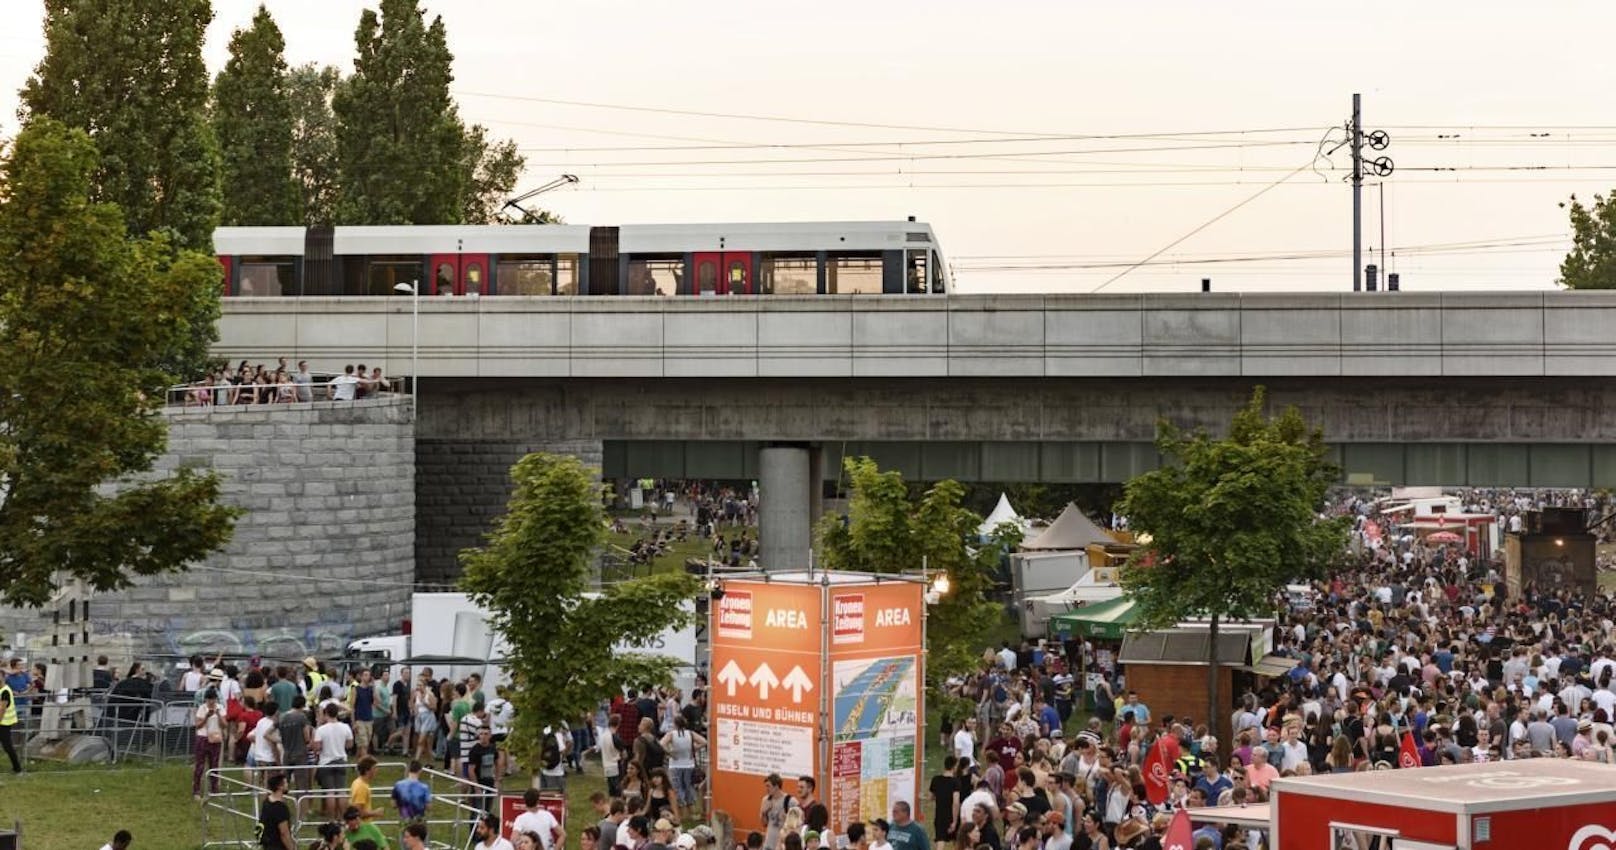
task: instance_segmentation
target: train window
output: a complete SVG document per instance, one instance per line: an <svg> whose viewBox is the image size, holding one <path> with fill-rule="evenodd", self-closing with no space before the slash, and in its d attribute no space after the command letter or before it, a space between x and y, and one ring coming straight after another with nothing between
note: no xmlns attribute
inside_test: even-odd
<svg viewBox="0 0 1616 850"><path fill-rule="evenodd" d="M716 292L717 280L716 262L709 260L704 260L698 263L697 277L698 277L699 294L711 294Z"/></svg>
<svg viewBox="0 0 1616 850"><path fill-rule="evenodd" d="M928 289L928 273L930 252L925 250L908 250L906 254L906 266L905 270L906 292L913 294L925 294Z"/></svg>
<svg viewBox="0 0 1616 850"><path fill-rule="evenodd" d="M817 293L817 259L812 256L765 255L761 262L759 276L761 293L776 295L812 295Z"/></svg>
<svg viewBox="0 0 1616 850"><path fill-rule="evenodd" d="M464 283L466 292L480 294L484 293L483 280L483 271L480 263L473 262L466 265Z"/></svg>
<svg viewBox="0 0 1616 850"><path fill-rule="evenodd" d="M883 261L879 252L864 252L866 253L832 255L827 262L827 291L832 294L881 294L883 290Z"/></svg>
<svg viewBox="0 0 1616 850"><path fill-rule="evenodd" d="M243 257L239 261L240 275L235 295L242 297L272 297L296 295L296 279L295 262L293 258Z"/></svg>
<svg viewBox="0 0 1616 850"><path fill-rule="evenodd" d="M545 296L554 295L555 260L547 257L536 256L518 258L502 257L497 268L498 293L504 295Z"/></svg>
<svg viewBox="0 0 1616 850"><path fill-rule="evenodd" d="M931 255L931 292L935 294L942 294L946 292L946 284L944 271L940 256L934 250Z"/></svg>
<svg viewBox="0 0 1616 850"><path fill-rule="evenodd" d="M557 256L555 262L556 274L555 295L570 296L578 294L579 288L579 263L577 254L563 254Z"/></svg>
<svg viewBox="0 0 1616 850"><path fill-rule="evenodd" d="M440 263L435 272L435 284L433 294L451 295L454 293L456 272L454 265L450 263Z"/></svg>
<svg viewBox="0 0 1616 850"><path fill-rule="evenodd" d="M626 295L649 295L672 296L678 293L684 273L684 258L650 258L637 257L630 259L628 266L628 281Z"/></svg>
<svg viewBox="0 0 1616 850"><path fill-rule="evenodd" d="M395 294L395 286L400 283L413 284L420 279L423 264L420 258L375 256L369 258L363 291L349 294L380 296L390 296Z"/></svg>

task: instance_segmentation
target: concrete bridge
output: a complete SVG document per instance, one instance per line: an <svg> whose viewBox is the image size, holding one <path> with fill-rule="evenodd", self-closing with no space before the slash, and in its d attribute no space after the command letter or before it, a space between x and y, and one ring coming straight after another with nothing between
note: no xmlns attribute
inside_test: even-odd
<svg viewBox="0 0 1616 850"><path fill-rule="evenodd" d="M431 581L454 571L454 551L476 542L506 498L505 471L523 452L542 449L575 453L601 465L607 477L656 476L758 479L762 491L767 563L803 561L822 474L835 475L842 455L868 454L916 479L1121 481L1158 463L1151 439L1157 418L1220 429L1257 383L1268 386L1274 404L1294 404L1323 426L1351 482L1609 487L1616 479L1616 292L1238 295L660 298L428 298L420 301L420 420L417 426L417 576ZM317 370L361 362L399 376L412 373L412 304L409 298L291 298L227 300L217 351L231 360L308 359Z"/></svg>

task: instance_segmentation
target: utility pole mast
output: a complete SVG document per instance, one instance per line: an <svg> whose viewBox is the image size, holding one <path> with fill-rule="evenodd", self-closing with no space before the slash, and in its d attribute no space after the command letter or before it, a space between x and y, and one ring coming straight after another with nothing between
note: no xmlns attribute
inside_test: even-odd
<svg viewBox="0 0 1616 850"><path fill-rule="evenodd" d="M1364 268L1362 261L1362 193L1363 179L1367 171L1380 178L1388 177L1394 171L1394 164L1389 157L1381 156L1366 161L1362 153L1365 145L1375 151L1384 150L1390 143L1389 135L1385 131L1377 130L1367 134L1363 130L1361 110L1361 95L1355 92L1352 97L1352 108L1347 130L1352 162L1351 180L1353 196L1353 231L1352 270L1353 292L1362 291Z"/></svg>
<svg viewBox="0 0 1616 850"><path fill-rule="evenodd" d="M1353 248L1352 265L1353 292L1362 291L1362 220L1361 199L1363 171L1362 166L1362 146L1363 140L1361 116L1361 95L1355 92L1352 97L1352 108L1349 128L1350 148L1352 163Z"/></svg>

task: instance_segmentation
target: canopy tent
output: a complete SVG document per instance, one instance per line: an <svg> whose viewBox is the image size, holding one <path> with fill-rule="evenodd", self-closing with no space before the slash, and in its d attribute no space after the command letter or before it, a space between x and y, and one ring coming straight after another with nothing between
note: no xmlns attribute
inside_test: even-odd
<svg viewBox="0 0 1616 850"><path fill-rule="evenodd" d="M1050 632L1067 632L1072 635L1112 639L1120 639L1137 618L1139 612L1133 599L1125 597L1119 597L1108 601L1091 603L1073 611L1052 616L1049 622Z"/></svg>
<svg viewBox="0 0 1616 850"><path fill-rule="evenodd" d="M984 538L989 537L1000 525L1010 523L1025 532L1028 524L1015 510L1009 501L1006 494L1001 493L997 504L979 527L978 534Z"/></svg>
<svg viewBox="0 0 1616 850"><path fill-rule="evenodd" d="M1070 502L1056 520L1030 541L1024 543L1022 548L1026 550L1070 550L1083 549L1092 544L1107 545L1116 545L1118 540L1103 530Z"/></svg>

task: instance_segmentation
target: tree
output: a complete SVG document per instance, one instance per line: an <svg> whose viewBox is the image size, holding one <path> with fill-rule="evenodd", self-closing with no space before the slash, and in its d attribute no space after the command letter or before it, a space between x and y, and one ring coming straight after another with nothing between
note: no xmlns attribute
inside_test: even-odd
<svg viewBox="0 0 1616 850"><path fill-rule="evenodd" d="M1326 494L1340 471L1329 459L1320 431L1309 426L1294 407L1271 419L1264 411L1265 390L1258 386L1248 404L1234 416L1227 436L1218 440L1202 432L1185 435L1165 419L1159 423L1156 444L1167 463L1128 482L1122 508L1131 528L1150 542L1136 552L1122 572L1122 586L1139 608L1138 629L1165 628L1191 616L1209 618L1208 671L1208 720L1215 723L1220 711L1215 647L1220 620L1273 615L1276 595L1288 581L1318 577L1344 551L1347 531L1344 518L1319 519Z"/></svg>
<svg viewBox="0 0 1616 850"><path fill-rule="evenodd" d="M507 510L481 548L462 551L462 589L489 612L491 625L506 640L516 719L509 740L518 759L538 755L543 727L590 714L604 695L618 693L624 684L666 683L678 661L665 656L614 651L615 644L641 645L667 629L692 623L695 615L684 606L701 591L699 579L686 573L665 573L608 585L599 596L585 596L593 555L607 537L597 480L575 457L535 453L522 458L511 470L514 488Z"/></svg>
<svg viewBox="0 0 1616 850"><path fill-rule="evenodd" d="M212 16L209 0L46 0L46 55L21 93L24 122L47 116L88 134L100 152L91 186L91 201L115 204L132 234L165 233L172 247L209 252L220 212L219 155L207 114L209 86L201 51L205 30ZM174 374L187 379L206 370L208 350L216 338L220 284L217 266L209 279L186 277L197 285L195 290L175 291L168 309L183 308L187 338L169 338L162 365Z"/></svg>
<svg viewBox="0 0 1616 850"><path fill-rule="evenodd" d="M511 196L525 164L525 158L519 154L514 141L492 142L487 138L487 129L480 125L473 125L465 131L465 203L461 218L465 224L499 224L508 221L502 214L504 204Z"/></svg>
<svg viewBox="0 0 1616 850"><path fill-rule="evenodd" d="M219 154L208 120L209 82L201 51L212 13L209 0L47 0L45 23L46 55L21 93L23 119L45 115L88 133L101 152L93 199L118 205L132 234L167 231L182 248L208 250L220 210Z"/></svg>
<svg viewBox="0 0 1616 850"><path fill-rule="evenodd" d="M185 469L165 478L150 473L166 442L166 424L156 414L171 379L157 364L182 340L192 337L185 300L202 285L217 285L218 265L210 255L175 250L165 235L128 239L120 209L96 201L97 150L88 135L38 115L17 136L0 179L0 255L10 259L0 266L0 361L7 364L0 383L0 603L36 607L49 601L59 574L80 578L100 592L127 586L135 577L176 571L226 544L237 510L220 505L217 477Z"/></svg>
<svg viewBox="0 0 1616 850"><path fill-rule="evenodd" d="M429 26L417 0L381 0L380 13L366 8L356 31L355 73L339 85L332 104L337 121L338 163L340 172L338 221L347 224L444 224L462 221L467 184L466 137L450 92L452 58L441 17L435 17Z"/></svg>
<svg viewBox="0 0 1616 850"><path fill-rule="evenodd" d="M1561 206L1568 209L1574 236L1572 249L1561 263L1559 284L1571 289L1616 289L1616 196L1595 195L1592 206L1585 206L1574 196Z"/></svg>
<svg viewBox="0 0 1616 850"><path fill-rule="evenodd" d="M337 69L330 66L317 66L311 63L291 69L286 85L293 125L292 177L300 196L301 222L310 227L335 224L338 199L337 123L332 106L333 97L341 78Z"/></svg>
<svg viewBox="0 0 1616 850"><path fill-rule="evenodd" d="M282 33L265 7L260 6L249 28L236 30L229 44L229 58L214 87L213 125L221 153L224 204L222 223L229 225L293 225L302 222L299 187L294 181L293 162L294 123Z"/></svg>
<svg viewBox="0 0 1616 850"><path fill-rule="evenodd" d="M947 589L928 610L928 654L927 675L932 694L942 694L941 683L950 676L969 670L986 645L988 631L1003 620L1002 608L987 599L1000 555L1019 544L1020 529L1004 525L989 544L979 544L976 537L983 517L961 506L965 487L950 479L937 483L913 501L899 472L881 470L870 458L846 458L844 466L850 492L848 517L826 516L818 525L819 563L830 569L887 573L916 572L924 567L934 576L947 576Z"/></svg>

